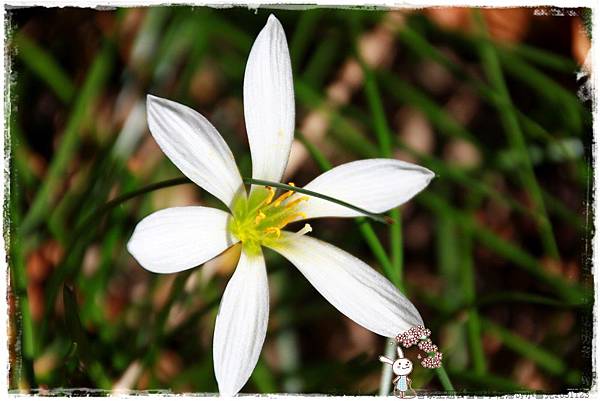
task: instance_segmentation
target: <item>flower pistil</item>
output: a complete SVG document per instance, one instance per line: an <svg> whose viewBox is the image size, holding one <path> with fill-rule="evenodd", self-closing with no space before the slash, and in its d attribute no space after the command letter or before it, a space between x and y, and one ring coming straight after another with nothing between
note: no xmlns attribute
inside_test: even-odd
<svg viewBox="0 0 600 401"><path fill-rule="evenodd" d="M233 217L229 224L229 231L240 240L248 251L258 252L261 246L267 246L272 245L280 239L282 229L289 224L299 219L306 218L306 214L298 210L298 204L308 201L308 197L302 197L292 200L288 200L296 191L288 190L275 199L275 190L271 187L254 188L249 197L239 196L233 201ZM288 183L293 187L295 183ZM303 229L302 234L307 230Z"/></svg>

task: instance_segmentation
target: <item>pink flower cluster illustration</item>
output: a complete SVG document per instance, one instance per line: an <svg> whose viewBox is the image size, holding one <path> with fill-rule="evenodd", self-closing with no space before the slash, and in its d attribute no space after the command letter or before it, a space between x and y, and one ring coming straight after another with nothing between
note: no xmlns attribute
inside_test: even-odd
<svg viewBox="0 0 600 401"><path fill-rule="evenodd" d="M405 348L409 348L416 344L419 349L426 353L429 356L422 358L419 354L419 358L423 367L432 369L440 367L442 362L443 354L438 351L438 347L433 343L429 337L431 335L431 331L423 326L415 326L400 334L396 337L396 341Z"/></svg>

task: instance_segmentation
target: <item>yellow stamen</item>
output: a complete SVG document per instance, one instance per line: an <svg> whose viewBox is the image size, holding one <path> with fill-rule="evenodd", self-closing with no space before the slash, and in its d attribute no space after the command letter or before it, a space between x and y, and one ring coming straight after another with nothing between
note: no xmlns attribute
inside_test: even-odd
<svg viewBox="0 0 600 401"><path fill-rule="evenodd" d="M278 197L275 202L274 205L276 207L280 206L281 203L286 199L293 195L295 191L291 190L288 191ZM293 187L296 185L292 182L291 182L287 184Z"/></svg>
<svg viewBox="0 0 600 401"><path fill-rule="evenodd" d="M285 205L286 208L293 208L298 204L303 201L308 201L309 199L309 197L305 196L302 197L297 199Z"/></svg>
<svg viewBox="0 0 600 401"><path fill-rule="evenodd" d="M280 228L276 227L267 227L265 230L265 231L267 234L274 233L276 234L276 238L279 238L281 234L281 232Z"/></svg>
<svg viewBox="0 0 600 401"><path fill-rule="evenodd" d="M288 224L292 222L298 218L299 217L301 217L306 218L306 214L301 212L299 212L291 215L284 220L283 219L282 223L278 226L280 229L285 227Z"/></svg>
<svg viewBox="0 0 600 401"><path fill-rule="evenodd" d="M267 217L266 216L262 211L259 211L255 219L255 224L257 225L263 220Z"/></svg>
<svg viewBox="0 0 600 401"><path fill-rule="evenodd" d="M265 201L265 204L268 205L271 203L275 194L275 190L272 187L268 186L266 188L269 192L269 193Z"/></svg>

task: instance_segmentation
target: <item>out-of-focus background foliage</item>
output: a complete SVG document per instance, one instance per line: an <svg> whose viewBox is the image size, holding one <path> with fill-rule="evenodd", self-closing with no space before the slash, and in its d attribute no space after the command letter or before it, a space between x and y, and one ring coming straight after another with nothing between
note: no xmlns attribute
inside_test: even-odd
<svg viewBox="0 0 600 401"><path fill-rule="evenodd" d="M455 390L461 393L564 392L570 389L587 390L591 383L591 307L593 300L589 239L592 231L591 104L585 59L589 46L589 9L428 9L416 11L317 9L299 11L168 7L112 10L27 8L9 10L10 104L9 122L10 200L8 206L10 286L10 387L15 391L54 391L61 388L168 390L175 392L216 392L211 346L218 301L237 260L235 249L197 269L173 275L154 275L139 267L124 247L136 223L149 213L168 206L206 204L220 207L217 201L192 184L151 191L102 208L110 200L155 183L182 175L159 150L147 129L144 103L147 92L186 104L201 112L215 125L231 147L245 176L251 169L243 116L242 78L251 43L272 11L280 19L288 37L295 82L298 133L286 178L304 185L328 166L356 159L389 156L422 164L438 174L431 186L401 209L402 223L389 227L375 223L335 219L313 222L314 235L332 242L387 273L417 305L442 350L449 381L415 363L413 387L432 392ZM382 365L377 359L387 341L359 327L331 307L290 264L274 253L267 253L271 294L271 315L266 343L255 372L243 391L342 394L377 394Z"/></svg>

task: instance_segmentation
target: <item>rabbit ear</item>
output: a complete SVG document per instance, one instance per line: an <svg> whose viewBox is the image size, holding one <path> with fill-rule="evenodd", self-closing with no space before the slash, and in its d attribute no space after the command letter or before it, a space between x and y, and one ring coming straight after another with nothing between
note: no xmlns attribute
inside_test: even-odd
<svg viewBox="0 0 600 401"><path fill-rule="evenodd" d="M397 350L398 358L404 358L403 352L401 347L399 346L397 346Z"/></svg>
<svg viewBox="0 0 600 401"><path fill-rule="evenodd" d="M393 361L385 356L379 356L379 360L384 363L388 364L393 365Z"/></svg>

